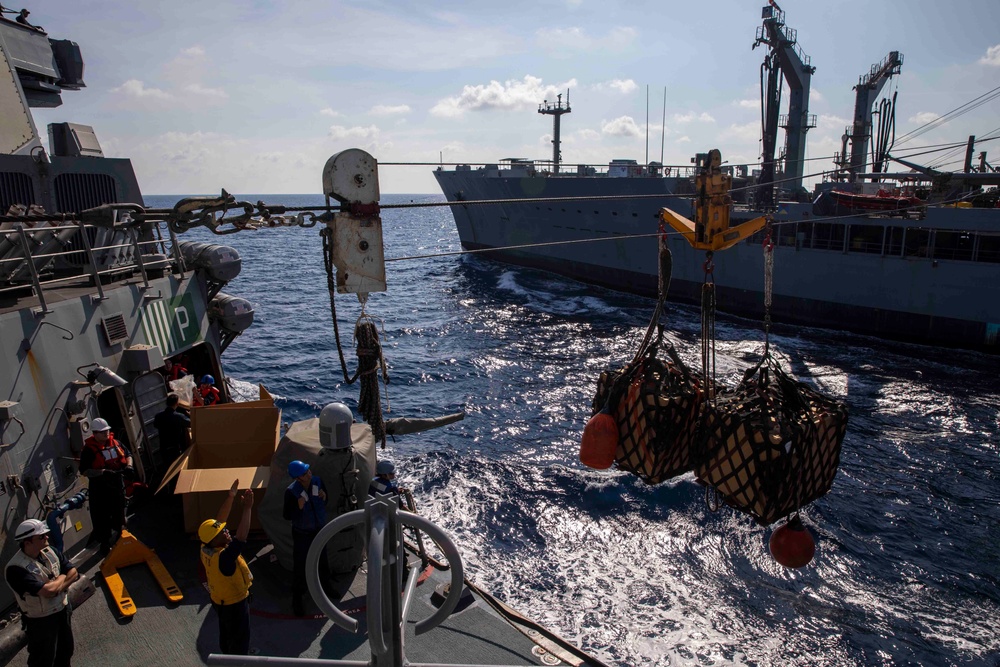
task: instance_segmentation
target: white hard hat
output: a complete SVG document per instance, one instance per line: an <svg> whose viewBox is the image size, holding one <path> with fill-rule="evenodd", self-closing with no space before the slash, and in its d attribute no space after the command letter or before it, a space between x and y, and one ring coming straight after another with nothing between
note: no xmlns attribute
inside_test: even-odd
<svg viewBox="0 0 1000 667"><path fill-rule="evenodd" d="M106 420L102 418L97 418L92 421L91 427L91 431L97 432L110 430L110 426Z"/></svg>
<svg viewBox="0 0 1000 667"><path fill-rule="evenodd" d="M47 534L51 532L46 523L37 519L27 519L20 524L17 529L15 535L15 540L19 542L35 536Z"/></svg>

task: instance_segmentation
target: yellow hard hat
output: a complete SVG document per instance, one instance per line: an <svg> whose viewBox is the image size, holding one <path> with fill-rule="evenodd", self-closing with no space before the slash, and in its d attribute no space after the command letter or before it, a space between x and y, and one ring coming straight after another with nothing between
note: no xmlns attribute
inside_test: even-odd
<svg viewBox="0 0 1000 667"><path fill-rule="evenodd" d="M198 530L198 536L202 543L208 544L224 530L227 522L221 522L214 519L208 519L201 524Z"/></svg>

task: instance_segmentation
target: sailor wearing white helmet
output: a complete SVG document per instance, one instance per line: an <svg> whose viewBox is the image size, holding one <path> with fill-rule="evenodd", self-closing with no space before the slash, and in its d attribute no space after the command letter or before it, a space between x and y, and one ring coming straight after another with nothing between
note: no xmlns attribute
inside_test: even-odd
<svg viewBox="0 0 1000 667"><path fill-rule="evenodd" d="M73 567L61 552L48 545L49 527L38 519L27 519L19 525L14 536L20 548L5 567L5 578L22 613L26 630L29 666L68 666L74 651L74 643L70 619L71 611L67 590L79 576L77 569Z"/></svg>
<svg viewBox="0 0 1000 667"><path fill-rule="evenodd" d="M122 529L125 524L126 507L123 474L132 472L132 458L124 446L116 440L107 421L102 418L95 418L91 425L92 434L85 442L80 458L79 472L89 478L89 502L94 536L100 543L102 553L107 554L116 538L114 534Z"/></svg>

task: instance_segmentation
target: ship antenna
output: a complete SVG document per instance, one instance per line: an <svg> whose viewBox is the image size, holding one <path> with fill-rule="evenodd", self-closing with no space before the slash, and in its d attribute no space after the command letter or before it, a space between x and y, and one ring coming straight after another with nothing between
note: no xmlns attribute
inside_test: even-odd
<svg viewBox="0 0 1000 667"><path fill-rule="evenodd" d="M562 102L562 94L557 94L557 103L551 104L546 100L543 104L539 104L538 113L553 116L553 157L552 161L553 165L553 173L558 174L561 156L560 123L561 115L572 111L569 102L569 90L567 90L565 107Z"/></svg>
<svg viewBox="0 0 1000 667"><path fill-rule="evenodd" d="M665 123L666 103L667 89L665 85L663 96L663 114L661 126L661 166L664 161L665 130Z"/></svg>
<svg viewBox="0 0 1000 667"><path fill-rule="evenodd" d="M649 161L649 147L648 143L649 137L649 86L647 83L646 92L646 116L645 129L646 133L645 150L645 163L648 167Z"/></svg>

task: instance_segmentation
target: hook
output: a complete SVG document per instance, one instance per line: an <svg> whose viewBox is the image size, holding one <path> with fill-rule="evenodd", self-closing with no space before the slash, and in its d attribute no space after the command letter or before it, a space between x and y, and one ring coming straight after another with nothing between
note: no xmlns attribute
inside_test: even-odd
<svg viewBox="0 0 1000 667"><path fill-rule="evenodd" d="M43 320L36 331L36 335L42 325L48 324L66 333L61 339L69 341L74 339L74 334L70 331L64 328L46 320ZM26 353L31 350L32 346L31 343L31 339L26 337L21 341L21 350Z"/></svg>

